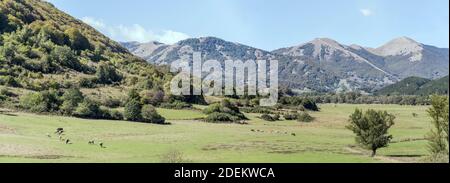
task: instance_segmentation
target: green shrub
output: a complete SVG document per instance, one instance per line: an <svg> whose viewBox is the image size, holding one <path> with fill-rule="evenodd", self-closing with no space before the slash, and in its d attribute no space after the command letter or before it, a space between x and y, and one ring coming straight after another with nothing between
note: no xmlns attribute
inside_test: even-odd
<svg viewBox="0 0 450 183"><path fill-rule="evenodd" d="M146 90L142 92L141 93L141 103L146 104L150 104L154 106L158 106L162 104L164 100L164 96L165 96L164 92L160 90L155 90L149 91L151 90ZM167 108L169 108L168 106Z"/></svg>
<svg viewBox="0 0 450 183"><path fill-rule="evenodd" d="M260 118L266 121L276 121L271 115L267 114L263 114L263 116L262 114Z"/></svg>
<svg viewBox="0 0 450 183"><path fill-rule="evenodd" d="M67 89L61 98L63 102L60 108L61 112L64 114L68 115L72 115L79 103L81 103L84 99L84 97L80 90L75 88L70 88L72 89Z"/></svg>
<svg viewBox="0 0 450 183"><path fill-rule="evenodd" d="M140 103L136 100L130 100L125 104L124 115L124 119L130 121L141 121L142 118L141 113L141 108L142 108Z"/></svg>
<svg viewBox="0 0 450 183"><path fill-rule="evenodd" d="M97 82L97 78L88 78L82 77L84 78L80 78L79 82L78 80L79 87L84 88L93 88L95 87Z"/></svg>
<svg viewBox="0 0 450 183"><path fill-rule="evenodd" d="M159 124L164 124L165 122L165 118L158 114L155 108L151 105L144 105L141 110L141 115L144 122Z"/></svg>
<svg viewBox="0 0 450 183"><path fill-rule="evenodd" d="M214 113L210 113L205 119L205 121L210 122L236 122L240 120L240 118L227 113L213 112Z"/></svg>
<svg viewBox="0 0 450 183"><path fill-rule="evenodd" d="M51 51L50 56L50 58L52 62L58 63L62 66L64 66L72 69L78 71L83 71L83 68L81 64L77 58L75 54L69 47L65 46L57 46Z"/></svg>
<svg viewBox="0 0 450 183"><path fill-rule="evenodd" d="M96 72L97 82L103 84L111 84L116 82L120 82L122 79L122 75L119 74L114 67L111 66L104 62L100 62L96 70Z"/></svg>
<svg viewBox="0 0 450 183"><path fill-rule="evenodd" d="M1 76L0 79L0 85L3 85L13 87L19 87L20 85L20 84L14 77L10 76Z"/></svg>
<svg viewBox="0 0 450 183"><path fill-rule="evenodd" d="M280 115L279 114L275 114L272 118L277 121L280 120Z"/></svg>
<svg viewBox="0 0 450 183"><path fill-rule="evenodd" d="M110 97L107 98L102 100L101 99L100 103L105 106L111 108L116 108L121 106L122 105L122 101L119 99L114 98Z"/></svg>
<svg viewBox="0 0 450 183"><path fill-rule="evenodd" d="M319 109L315 102L308 98L307 98L303 100L301 105L306 109L308 110L315 111L319 111Z"/></svg>
<svg viewBox="0 0 450 183"><path fill-rule="evenodd" d="M88 39L83 35L81 33L78 29L74 28L69 28L64 32L69 39L71 48L75 49L76 50L81 50L90 49L91 46Z"/></svg>
<svg viewBox="0 0 450 183"><path fill-rule="evenodd" d="M171 109L188 109L192 108L192 104L189 104L184 102L178 101L174 101L176 102L168 103L163 103L159 106L162 108Z"/></svg>
<svg viewBox="0 0 450 183"><path fill-rule="evenodd" d="M306 112L300 112L302 113L298 113L297 116L297 121L302 122L312 122L314 119L315 118L311 116Z"/></svg>
<svg viewBox="0 0 450 183"><path fill-rule="evenodd" d="M10 97L14 97L16 96L12 91L11 93L7 87L1 87L0 90L0 96Z"/></svg>
<svg viewBox="0 0 450 183"><path fill-rule="evenodd" d="M298 114L296 113L287 113L282 116L287 120L297 120L298 118Z"/></svg>
<svg viewBox="0 0 450 183"><path fill-rule="evenodd" d="M269 108L260 106L256 106L254 107L246 107L240 108L241 111L247 113L252 113L269 114L273 114L273 111Z"/></svg>
<svg viewBox="0 0 450 183"><path fill-rule="evenodd" d="M236 122L241 120L245 120L247 119L244 114L241 113L237 107L233 105L230 101L226 100L224 100L220 103L211 104L210 106L203 110L204 113L208 115L205 121L214 122L215 119L217 123L218 122L226 122L224 121L232 122Z"/></svg>
<svg viewBox="0 0 450 183"><path fill-rule="evenodd" d="M303 108L308 110L315 111L319 111L319 109L315 101L314 101L308 97L293 96L293 97L286 96L281 98L279 102L284 105L295 106L300 110Z"/></svg>
<svg viewBox="0 0 450 183"><path fill-rule="evenodd" d="M4 87L0 87L0 106L4 103L5 103L6 100L10 100L10 98L8 97L15 95L11 92L9 92L8 88Z"/></svg>
<svg viewBox="0 0 450 183"><path fill-rule="evenodd" d="M112 109L114 110L110 110L109 112L111 119L116 120L122 120L124 119L123 115L120 111L116 110Z"/></svg>
<svg viewBox="0 0 450 183"><path fill-rule="evenodd" d="M140 89L141 88L145 90L148 90L152 89L154 85L151 79L150 78L146 78L142 80L137 83L137 85Z"/></svg>
<svg viewBox="0 0 450 183"><path fill-rule="evenodd" d="M104 116L103 113L100 109L100 107L97 103L93 101L85 98L83 102L79 104L74 113L75 116L83 118L92 118L96 119L105 117Z"/></svg>
<svg viewBox="0 0 450 183"><path fill-rule="evenodd" d="M58 111L58 110L60 103L57 93L54 91L41 91L43 92L35 93L30 93L25 95L20 98L20 106L25 109L29 110L32 112L38 112L36 113L47 112Z"/></svg>

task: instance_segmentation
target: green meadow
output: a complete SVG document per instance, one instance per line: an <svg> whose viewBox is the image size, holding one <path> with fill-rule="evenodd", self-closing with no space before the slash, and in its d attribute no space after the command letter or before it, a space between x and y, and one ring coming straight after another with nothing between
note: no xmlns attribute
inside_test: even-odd
<svg viewBox="0 0 450 183"><path fill-rule="evenodd" d="M342 162L346 163L377 162L395 163L404 162L420 162L427 154L427 142L424 137L431 127L430 119L426 113L427 106L372 105L327 104L320 106L321 112L310 112L316 121L309 123L302 123L295 121L266 122L258 118L261 114L245 114L250 119L246 125L238 124L222 124L208 123L198 120L204 116L200 109L204 106L197 106L192 110L180 110L158 109L159 113L164 116L171 125L160 125L119 121L97 120L90 120L59 116L51 116L9 111L0 108L0 162L130 162L143 163L162 162L172 151L182 155L183 162L254 162L309 163ZM369 151L362 149L355 145L353 133L345 128L349 116L356 108L386 110L396 116L395 124L389 132L395 137L389 147L380 149L376 157L372 158ZM65 137L71 140L72 144L66 144L60 141L58 136L52 132L59 127L65 128ZM87 144L91 140L104 143L105 148ZM418 117L413 117L412 113L417 113Z"/></svg>

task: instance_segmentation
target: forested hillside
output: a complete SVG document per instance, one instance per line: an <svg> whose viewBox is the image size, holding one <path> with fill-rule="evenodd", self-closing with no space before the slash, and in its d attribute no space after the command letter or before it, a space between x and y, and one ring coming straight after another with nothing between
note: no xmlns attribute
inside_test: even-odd
<svg viewBox="0 0 450 183"><path fill-rule="evenodd" d="M57 9L48 2L37 0L1 0L0 5L0 78L0 103L3 107L24 109L39 112L52 112L73 114L81 104L90 109L114 108L126 105L127 95L132 88L136 89L139 95L144 97L139 105L149 104L152 100L162 101L164 97L165 84L171 77L166 67L158 67L148 64L143 60L131 54L119 44L111 40L86 24ZM81 117L103 117L98 115L85 115ZM70 111L64 111L63 108L70 106ZM68 99L78 95L81 99Z"/></svg>
<svg viewBox="0 0 450 183"><path fill-rule="evenodd" d="M431 95L436 94L443 95L448 94L449 81L449 77L448 76L435 80L431 80L423 78L415 77L410 77L392 85L390 85L376 92L379 95Z"/></svg>

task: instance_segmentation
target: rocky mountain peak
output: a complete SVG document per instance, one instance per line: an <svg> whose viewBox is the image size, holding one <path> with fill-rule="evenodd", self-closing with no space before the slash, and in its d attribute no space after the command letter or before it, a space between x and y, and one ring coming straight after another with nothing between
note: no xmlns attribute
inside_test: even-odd
<svg viewBox="0 0 450 183"><path fill-rule="evenodd" d="M317 46L324 46L324 45L332 47L337 47L341 48L345 47L336 41L332 39L328 38L317 38L312 41L308 42L309 43L313 44Z"/></svg>
<svg viewBox="0 0 450 183"><path fill-rule="evenodd" d="M422 58L423 44L419 43L412 39L407 37L400 37L390 41L384 45L380 47L375 49L374 52L375 53L381 56L405 56L410 55L410 61L414 62L415 61L420 61Z"/></svg>

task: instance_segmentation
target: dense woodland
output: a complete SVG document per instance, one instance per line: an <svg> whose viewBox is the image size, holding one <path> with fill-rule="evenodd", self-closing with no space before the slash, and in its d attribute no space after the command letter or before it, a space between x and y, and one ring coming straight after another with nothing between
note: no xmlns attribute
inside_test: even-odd
<svg viewBox="0 0 450 183"><path fill-rule="evenodd" d="M130 102L127 93L134 89L139 92L139 104L143 111L151 111L146 105L158 105L166 101L172 101L172 97L165 95L165 84L172 77L166 68L153 66L134 56L117 43L104 36L89 26L58 10L48 3L43 1L29 0L2 0L0 4L0 78L1 92L0 97L1 105L5 107L27 110L34 112L43 112L77 116L81 117L122 119L121 114L112 108L125 107ZM145 121L137 118L125 118L125 119ZM106 90L113 92L106 94Z"/></svg>

